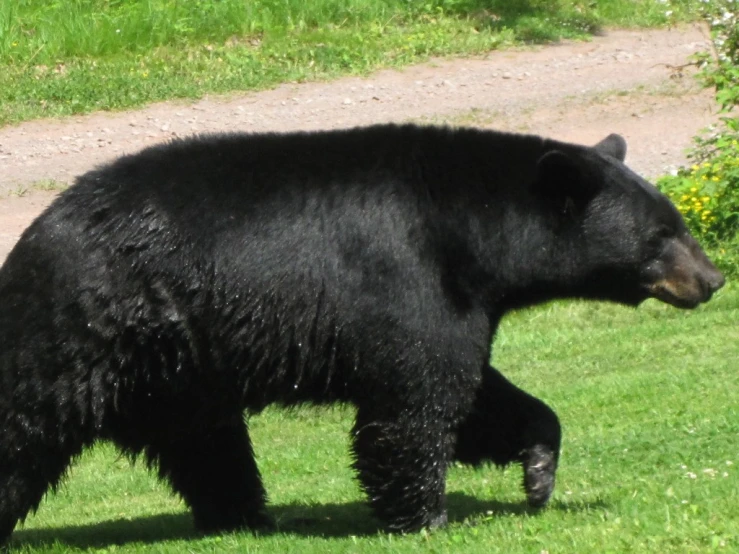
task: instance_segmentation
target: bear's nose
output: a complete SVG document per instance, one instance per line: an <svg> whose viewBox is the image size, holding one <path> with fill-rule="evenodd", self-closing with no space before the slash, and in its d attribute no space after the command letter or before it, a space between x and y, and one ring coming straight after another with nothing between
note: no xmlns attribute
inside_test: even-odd
<svg viewBox="0 0 739 554"><path fill-rule="evenodd" d="M712 279L709 281L709 285L713 292L714 292L721 288L725 283L725 277L720 272L716 272Z"/></svg>
<svg viewBox="0 0 739 554"><path fill-rule="evenodd" d="M702 275L697 279L703 296L703 302L707 302L717 290L719 290L725 283L725 279L723 275L716 270L707 275Z"/></svg>

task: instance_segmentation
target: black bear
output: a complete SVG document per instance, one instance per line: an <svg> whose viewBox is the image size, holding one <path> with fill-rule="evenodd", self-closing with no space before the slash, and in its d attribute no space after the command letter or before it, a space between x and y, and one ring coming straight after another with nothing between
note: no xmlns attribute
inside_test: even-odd
<svg viewBox="0 0 739 554"><path fill-rule="evenodd" d="M678 212L660 192L624 166L625 142L614 134L592 148L535 137L469 129L385 125L329 132L199 137L154 147L83 175L25 231L0 271L0 540L7 540L14 527L58 483L72 459L97 439L110 440L128 455L142 455L189 505L198 529L212 531L269 525L263 488L243 415L273 404L350 402L358 410L352 434L355 470L376 514L393 530L406 531L445 524L445 479L449 462L523 464L528 502L542 507L552 492L560 445L560 423L548 406L515 387L489 365L491 343L501 317L509 310L557 298L592 298L635 305L652 296L686 309L707 301L724 280L689 234Z"/></svg>

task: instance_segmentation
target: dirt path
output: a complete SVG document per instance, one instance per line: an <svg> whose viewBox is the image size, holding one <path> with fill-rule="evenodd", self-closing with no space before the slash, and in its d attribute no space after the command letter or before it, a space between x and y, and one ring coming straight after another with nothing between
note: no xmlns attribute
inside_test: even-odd
<svg viewBox="0 0 739 554"><path fill-rule="evenodd" d="M688 75L677 79L671 67L685 63L689 55L708 46L706 32L697 26L664 31L612 31L587 43L569 43L532 50L493 52L481 59L437 61L398 71L383 71L366 78L347 78L327 83L287 84L270 91L207 99L192 104L167 102L136 111L98 114L59 121L41 121L0 129L0 261L4 259L21 232L55 195L36 190L35 183L51 180L68 183L79 174L100 163L160 141L199 132L232 131L276 131L343 127L393 121L464 124L540 134L575 142L594 143L612 131L623 134L629 143L628 165L646 176L656 176L681 165L692 135L713 121L715 109L710 92L698 89Z"/></svg>

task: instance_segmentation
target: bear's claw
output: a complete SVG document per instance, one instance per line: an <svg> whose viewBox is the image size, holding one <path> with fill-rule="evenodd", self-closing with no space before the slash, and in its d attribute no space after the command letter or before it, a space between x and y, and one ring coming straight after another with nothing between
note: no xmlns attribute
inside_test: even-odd
<svg viewBox="0 0 739 554"><path fill-rule="evenodd" d="M546 505L554 489L555 483L555 474L557 466L557 459L554 453L549 447L539 444L524 451L523 456L523 466L524 472L523 483L529 506L540 509Z"/></svg>

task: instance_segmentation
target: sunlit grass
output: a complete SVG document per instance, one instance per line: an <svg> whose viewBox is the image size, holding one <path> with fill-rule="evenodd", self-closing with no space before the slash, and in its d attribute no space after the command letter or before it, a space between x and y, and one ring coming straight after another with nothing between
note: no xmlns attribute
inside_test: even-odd
<svg viewBox="0 0 739 554"><path fill-rule="evenodd" d="M511 2L500 0L434 0L426 2L399 0L218 0L0 0L0 125L35 118L126 108L172 98L196 98L208 93L261 89L289 81L323 79L339 75L365 73L381 67L400 66L435 56L476 54L520 42L542 42L588 36L603 25L638 26L664 25L668 20L665 7L659 0L586 2L578 0ZM671 20L690 19L698 2L693 0L673 6Z"/></svg>
<svg viewBox="0 0 739 554"><path fill-rule="evenodd" d="M539 514L529 513L523 505L520 468L475 470L453 466L448 480L450 527L441 531L403 536L385 535L370 513L349 468L348 435L354 413L351 408L272 410L251 419L251 432L271 501L270 512L279 524L279 533L256 537L249 533L203 538L196 534L183 504L143 469L119 458L111 446L101 445L83 455L59 494L49 496L38 511L14 537L13 547L23 552L113 551L122 552L208 552L229 550L247 552L413 552L421 548L436 552L579 552L672 552L735 551L739 546L739 454L736 439L739 434L739 374L735 369L739 353L739 290L730 286L709 304L693 312L681 311L650 301L637 310L592 303L558 303L510 315L505 321L495 344L494 364L516 383L550 403L560 415L564 429L564 446L557 488L550 508Z"/></svg>

